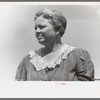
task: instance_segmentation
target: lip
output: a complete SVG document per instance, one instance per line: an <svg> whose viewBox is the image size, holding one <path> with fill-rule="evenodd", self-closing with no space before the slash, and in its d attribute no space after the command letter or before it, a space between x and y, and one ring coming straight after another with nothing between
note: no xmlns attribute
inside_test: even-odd
<svg viewBox="0 0 100 100"><path fill-rule="evenodd" d="M42 39L44 37L41 36L37 36L38 39Z"/></svg>

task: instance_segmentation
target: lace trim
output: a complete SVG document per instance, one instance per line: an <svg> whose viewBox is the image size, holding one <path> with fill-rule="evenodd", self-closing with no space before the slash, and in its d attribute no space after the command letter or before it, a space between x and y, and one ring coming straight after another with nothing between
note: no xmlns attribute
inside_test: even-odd
<svg viewBox="0 0 100 100"><path fill-rule="evenodd" d="M43 61L42 57L38 55L35 51L30 51L29 54L31 59L30 60L31 63L33 64L37 71L44 69L47 67L50 68L55 68L56 65L60 65L62 60L67 59L67 55L72 51L76 48L75 47L69 46L65 44L64 45L60 53L60 56L59 54L55 61L48 65L46 65Z"/></svg>

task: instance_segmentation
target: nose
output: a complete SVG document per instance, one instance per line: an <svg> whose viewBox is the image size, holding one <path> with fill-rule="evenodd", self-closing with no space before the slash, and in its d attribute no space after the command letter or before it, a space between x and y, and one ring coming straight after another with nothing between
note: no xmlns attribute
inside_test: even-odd
<svg viewBox="0 0 100 100"><path fill-rule="evenodd" d="M37 28L35 31L35 35L37 36L41 34L42 33L40 28Z"/></svg>
<svg viewBox="0 0 100 100"><path fill-rule="evenodd" d="M37 32L35 33L40 33L41 31L40 27L39 29L38 27L35 31Z"/></svg>

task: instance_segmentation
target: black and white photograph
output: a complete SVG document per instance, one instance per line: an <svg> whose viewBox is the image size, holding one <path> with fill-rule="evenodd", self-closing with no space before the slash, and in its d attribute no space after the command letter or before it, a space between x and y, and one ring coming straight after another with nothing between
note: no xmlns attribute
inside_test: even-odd
<svg viewBox="0 0 100 100"><path fill-rule="evenodd" d="M67 83L75 84L79 84L83 86L84 82L87 84L93 84L89 86L94 86L95 82L99 83L100 79L100 52L99 54L100 48L100 44L99 46L100 40L100 3L63 3L48 3L44 2L40 3L10 3L12 2L6 3L0 3L0 56L0 81L10 84L10 82L16 84L16 83L25 85L24 82L26 81L32 84L37 84L41 84L45 82L50 85L53 81L53 87L54 84L66 87ZM48 93L47 97L57 97ZM25 91L29 92L29 88ZM96 91L94 90L91 94L92 94ZM90 94L87 96L86 97L90 96ZM99 96L97 93L97 97ZM63 97L67 97L66 95ZM97 85L96 88L97 90ZM77 87L80 88L82 87ZM76 96L77 97L78 93ZM95 98L95 93L94 96Z"/></svg>

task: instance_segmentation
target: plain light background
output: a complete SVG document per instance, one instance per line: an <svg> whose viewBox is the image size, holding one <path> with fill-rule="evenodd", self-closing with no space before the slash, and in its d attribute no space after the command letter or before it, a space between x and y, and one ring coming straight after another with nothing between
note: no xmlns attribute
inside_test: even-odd
<svg viewBox="0 0 100 100"><path fill-rule="evenodd" d="M63 37L62 38L63 43L65 43L72 46L81 48L85 49L90 53L92 60L94 64L95 70L95 78L100 78L100 67L99 69L100 63L100 44L99 46L100 40L100 5L0 5L0 81L15 81L15 76L17 68L22 59L28 54L30 50L34 50L40 48L41 46L38 42L35 36L34 27L34 16L36 12L44 8L56 9L63 13L67 20L67 26L66 31Z"/></svg>

